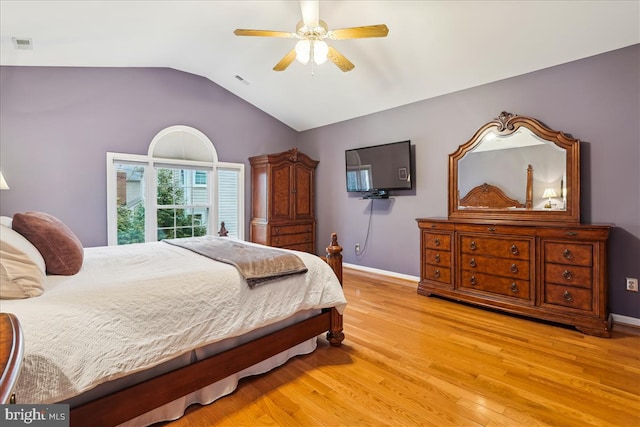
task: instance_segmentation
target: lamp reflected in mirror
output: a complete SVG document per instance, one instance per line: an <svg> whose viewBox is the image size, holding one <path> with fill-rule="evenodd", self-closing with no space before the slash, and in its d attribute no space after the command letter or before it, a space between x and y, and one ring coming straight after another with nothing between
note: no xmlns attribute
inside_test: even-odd
<svg viewBox="0 0 640 427"><path fill-rule="evenodd" d="M548 200L547 204L545 204L544 208L549 209L551 209L553 205L552 202L552 198L556 198L558 196L553 188L546 188L542 194L542 198L547 198Z"/></svg>

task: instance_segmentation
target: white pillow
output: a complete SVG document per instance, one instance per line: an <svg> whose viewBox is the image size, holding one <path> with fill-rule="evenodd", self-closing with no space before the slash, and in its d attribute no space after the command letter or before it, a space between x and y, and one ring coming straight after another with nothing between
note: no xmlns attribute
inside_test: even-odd
<svg viewBox="0 0 640 427"><path fill-rule="evenodd" d="M12 217L2 216L0 216L0 225L6 226L7 227L12 228Z"/></svg>
<svg viewBox="0 0 640 427"><path fill-rule="evenodd" d="M41 295L44 291L43 284L46 277L40 266L33 262L30 256L25 253L4 240L0 240L0 299L14 299L35 297ZM1 226L3 233L6 227Z"/></svg>
<svg viewBox="0 0 640 427"><path fill-rule="evenodd" d="M32 243L19 233L11 228L0 224L0 240L2 243L6 243L10 245L16 250L24 254L31 262L39 267L44 275L46 273L46 267L44 259L36 247Z"/></svg>

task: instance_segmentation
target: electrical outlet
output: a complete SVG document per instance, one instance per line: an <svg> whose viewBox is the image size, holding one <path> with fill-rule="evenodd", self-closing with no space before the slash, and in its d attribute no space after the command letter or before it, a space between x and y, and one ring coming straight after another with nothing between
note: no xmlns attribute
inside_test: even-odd
<svg viewBox="0 0 640 427"><path fill-rule="evenodd" d="M356 243L355 247L355 251L358 252L360 252L361 246L360 248L360 243Z"/></svg>
<svg viewBox="0 0 640 427"><path fill-rule="evenodd" d="M627 291L638 292L638 279L636 278L626 278L626 289Z"/></svg>

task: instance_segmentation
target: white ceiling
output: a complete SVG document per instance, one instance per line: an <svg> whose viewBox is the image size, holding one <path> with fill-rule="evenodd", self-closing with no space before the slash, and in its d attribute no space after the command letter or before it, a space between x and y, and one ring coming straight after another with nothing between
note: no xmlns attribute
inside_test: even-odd
<svg viewBox="0 0 640 427"><path fill-rule="evenodd" d="M541 1L320 1L320 16L332 29L385 23L389 28L389 37L329 42L356 65L355 70L344 73L331 63L313 67L295 62L283 73L271 69L296 44L294 39L234 36L233 29L240 28L294 31L301 14L298 1L151 1L54 1L0 0L0 65L36 66L145 67L168 67L203 76L299 131L329 124L541 69L635 44L640 43L640 1ZM33 50L18 50L13 47L12 37L33 39Z"/></svg>

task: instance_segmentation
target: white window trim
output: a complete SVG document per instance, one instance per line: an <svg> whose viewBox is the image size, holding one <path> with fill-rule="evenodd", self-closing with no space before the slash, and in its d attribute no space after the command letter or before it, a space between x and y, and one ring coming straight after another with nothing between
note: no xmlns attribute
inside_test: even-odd
<svg viewBox="0 0 640 427"><path fill-rule="evenodd" d="M238 211L239 209L238 218L238 237L241 241L245 239L244 215L245 209L245 190L244 185L245 169L245 165L241 163L217 162L217 168L222 169L226 169L237 170L239 175L238 186ZM214 176L217 181L217 173L215 174L210 174L210 176ZM217 216L217 209L216 210L216 218ZM216 183L216 189L218 188Z"/></svg>
<svg viewBox="0 0 640 427"><path fill-rule="evenodd" d="M218 196L217 168L237 170L239 175L238 186L238 238L244 240L245 236L244 217L245 208L244 197L244 173L245 165L238 163L218 162L214 163L208 162L158 158L152 158L148 156L113 152L107 152L106 160L107 164L107 209L108 245L117 245L117 205L116 201L117 191L117 173L115 163L122 162L138 163L145 168L144 176L145 184L145 207L153 210L153 214L145 214L145 241L150 242L157 240L157 224L153 219L157 217L157 179L155 167L162 166L181 167L179 166L196 167L200 169L206 169L210 171L208 184L212 190L210 195L212 208L209 216L208 229L212 235L217 233L219 224L217 204Z"/></svg>

